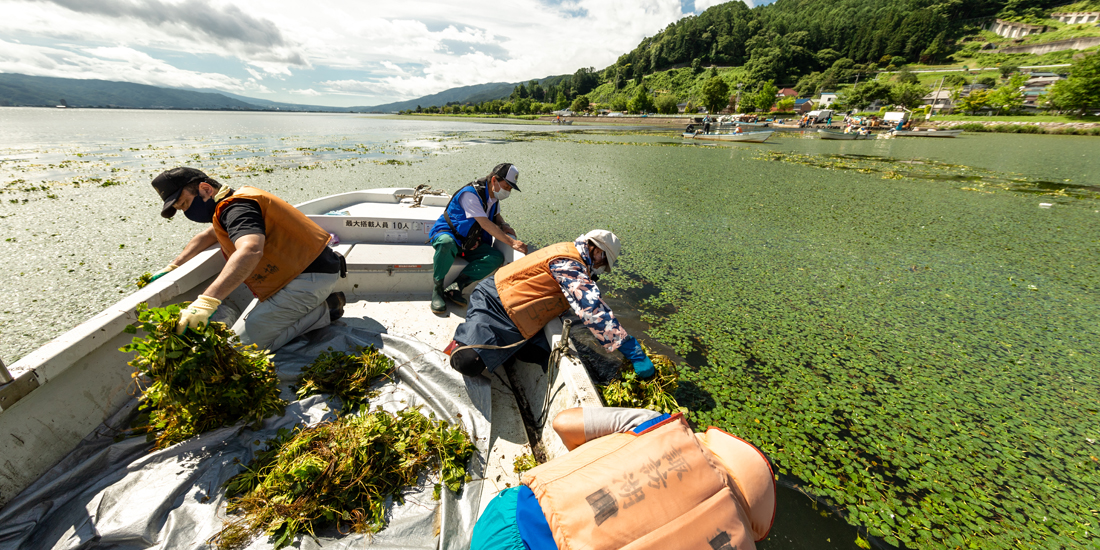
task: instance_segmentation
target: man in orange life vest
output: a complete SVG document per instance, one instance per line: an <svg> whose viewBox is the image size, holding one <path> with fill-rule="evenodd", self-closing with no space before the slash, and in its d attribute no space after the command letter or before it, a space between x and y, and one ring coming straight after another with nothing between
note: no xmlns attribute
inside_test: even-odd
<svg viewBox="0 0 1100 550"><path fill-rule="evenodd" d="M694 434L680 414L671 416L641 409L586 407L565 410L554 419L553 427L570 451L523 474L520 486L502 490L489 504L473 529L470 550L616 550L624 547L633 550L750 550L768 535L776 511L776 490L773 472L765 455L750 443L715 427Z"/></svg>
<svg viewBox="0 0 1100 550"><path fill-rule="evenodd" d="M467 376L476 376L486 370L492 372L519 351L522 342L527 342L522 355L541 351L542 357L549 354L549 345L542 333L543 326L571 308L608 352L619 350L632 362L635 371L642 379L655 375L654 365L634 337L628 335L602 298L595 282L599 274L611 270L621 252L619 238L609 231L597 229L579 237L573 242L558 243L532 253L497 270L496 274L481 281L471 295L466 320L456 330L453 341L444 351L449 355L452 367Z"/></svg>
<svg viewBox="0 0 1100 550"><path fill-rule="evenodd" d="M171 264L154 274L153 281L164 276L214 244L220 245L227 263L214 282L182 312L177 333L209 322L222 300L243 282L256 297L232 327L242 342L275 351L298 335L325 326L343 314L344 294L331 292L345 269L342 258L328 247L329 234L291 205L265 191L247 185L235 191L195 168L179 167L164 172L154 178L152 185L163 201L162 216L169 219L180 209L189 220L210 226L192 238Z"/></svg>

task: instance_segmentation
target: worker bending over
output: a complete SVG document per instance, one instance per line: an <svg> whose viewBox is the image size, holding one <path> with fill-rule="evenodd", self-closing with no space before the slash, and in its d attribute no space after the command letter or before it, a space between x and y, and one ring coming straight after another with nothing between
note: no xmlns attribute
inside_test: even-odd
<svg viewBox="0 0 1100 550"><path fill-rule="evenodd" d="M153 281L175 269L214 244L220 245L227 262L213 283L181 313L177 333L208 323L223 299L243 282L256 297L232 327L242 342L275 351L298 335L325 326L342 315L345 302L344 294L332 292L338 280L346 270L343 258L328 247L330 235L291 205L270 193L248 186L233 190L195 168L179 167L161 173L151 183L163 201L161 216L171 219L178 209L191 221L211 225L193 237L170 265L153 275Z"/></svg>
<svg viewBox="0 0 1100 550"><path fill-rule="evenodd" d="M600 273L610 272L620 253L620 241L612 232L597 229L579 237L573 242L558 243L536 251L499 269L496 274L480 282L471 295L465 322L457 327L453 340L447 349L452 367L467 376L476 376L485 371L492 372L518 351L525 340L549 354L550 348L541 330L548 322L572 308L608 352L619 350L631 361L637 374L645 379L654 375L654 366L636 339L628 335L601 296L595 280ZM475 348L466 346L490 346L490 348Z"/></svg>
<svg viewBox="0 0 1100 550"><path fill-rule="evenodd" d="M501 491L488 505L474 527L470 550L548 550L583 548L588 550L751 549L767 536L775 517L776 487L770 463L760 450L743 440L714 427L694 434L680 413L672 416L647 410L587 407L566 410L555 417L553 427L571 451L522 474L521 485Z"/></svg>
<svg viewBox="0 0 1100 550"><path fill-rule="evenodd" d="M433 262L433 288L430 309L437 314L446 314L446 299L462 307L468 305L463 295L465 287L486 277L503 263L504 255L492 246L493 238L503 241L516 251L526 253L527 245L516 238L516 233L500 214L500 201L508 197L512 190L518 191L518 171L512 164L504 163L496 166L487 177L475 181L463 187L453 195L445 210L431 229L429 240L435 251ZM459 255L468 262L453 284L445 290L443 280Z"/></svg>

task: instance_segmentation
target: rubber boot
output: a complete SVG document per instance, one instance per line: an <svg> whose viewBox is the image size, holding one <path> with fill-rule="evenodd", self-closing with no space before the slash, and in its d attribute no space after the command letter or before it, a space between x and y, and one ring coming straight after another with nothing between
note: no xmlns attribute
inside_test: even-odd
<svg viewBox="0 0 1100 550"><path fill-rule="evenodd" d="M467 307L467 300L463 294L463 290L469 283L469 281L460 277L460 278L450 285L444 293L444 298L461 307Z"/></svg>
<svg viewBox="0 0 1100 550"><path fill-rule="evenodd" d="M447 312L446 303L444 299L444 292L443 281L435 280L434 283L431 302L431 311L436 314L446 314Z"/></svg>

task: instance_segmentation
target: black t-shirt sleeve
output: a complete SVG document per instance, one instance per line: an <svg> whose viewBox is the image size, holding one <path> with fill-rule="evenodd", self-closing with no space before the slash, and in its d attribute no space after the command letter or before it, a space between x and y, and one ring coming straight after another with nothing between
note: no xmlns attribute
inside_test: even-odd
<svg viewBox="0 0 1100 550"><path fill-rule="evenodd" d="M257 202L249 199L240 199L232 202L222 210L219 220L221 224L227 231L230 241L235 242L241 237L255 234L266 235L266 229L261 208Z"/></svg>

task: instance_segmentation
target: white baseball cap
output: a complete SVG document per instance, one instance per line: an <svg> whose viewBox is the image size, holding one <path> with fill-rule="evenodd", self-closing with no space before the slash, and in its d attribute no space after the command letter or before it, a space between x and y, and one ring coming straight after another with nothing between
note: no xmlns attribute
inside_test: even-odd
<svg viewBox="0 0 1100 550"><path fill-rule="evenodd" d="M600 229L595 229L580 237L585 240L594 242L606 254L608 265L608 271L609 273L616 262L621 250L621 244L619 239L616 235L609 231Z"/></svg>

